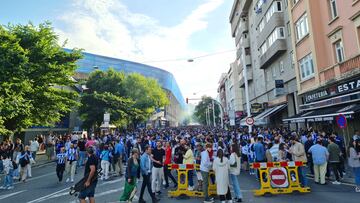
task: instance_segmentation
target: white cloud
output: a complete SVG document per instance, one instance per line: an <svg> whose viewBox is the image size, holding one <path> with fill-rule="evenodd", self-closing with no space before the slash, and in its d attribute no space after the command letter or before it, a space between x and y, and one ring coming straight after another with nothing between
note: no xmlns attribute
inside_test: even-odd
<svg viewBox="0 0 360 203"><path fill-rule="evenodd" d="M83 48L88 52L142 62L187 57L192 57L201 55L206 53L191 49L190 40L194 33L207 29L208 23L206 17L224 3L225 0L209 0L191 12L180 24L170 27L161 26L157 20L143 14L134 13L129 11L126 6L119 1L115 0L74 0L71 10L64 11L63 15L59 17L58 22L61 26L55 30L59 33L61 41L68 39L68 47L79 47ZM229 67L229 63L234 60L234 52L200 59L191 64L184 61L178 61L158 63L149 63L149 65L160 67L173 73L183 93L184 97L191 96L193 92L199 92L199 94L207 94L212 96L216 96L217 83L222 73L227 71ZM221 51L230 48L220 45L217 51Z"/></svg>

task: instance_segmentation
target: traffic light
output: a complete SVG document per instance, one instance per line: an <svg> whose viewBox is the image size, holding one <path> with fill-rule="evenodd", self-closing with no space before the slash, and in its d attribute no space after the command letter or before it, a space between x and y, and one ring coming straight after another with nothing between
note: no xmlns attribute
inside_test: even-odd
<svg viewBox="0 0 360 203"><path fill-rule="evenodd" d="M186 98L186 102L188 105L188 98Z"/></svg>

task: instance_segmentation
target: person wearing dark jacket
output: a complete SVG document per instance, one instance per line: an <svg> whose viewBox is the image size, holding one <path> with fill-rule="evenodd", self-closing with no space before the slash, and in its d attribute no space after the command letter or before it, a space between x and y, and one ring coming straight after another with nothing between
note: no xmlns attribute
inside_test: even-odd
<svg viewBox="0 0 360 203"><path fill-rule="evenodd" d="M310 148L310 147L314 145L314 140L313 142L312 135L310 134L307 136L307 140L304 145L306 154L307 154L307 158L308 162L307 162L309 166L311 174L314 174L313 163L311 152L310 154L308 151Z"/></svg>
<svg viewBox="0 0 360 203"><path fill-rule="evenodd" d="M140 178L140 168L139 153L138 149L133 149L132 152L132 156L128 159L127 164L127 168L125 174L125 186L124 191L121 197L120 196L120 201L132 201L132 199L134 195L131 195L136 193L136 189L137 179Z"/></svg>

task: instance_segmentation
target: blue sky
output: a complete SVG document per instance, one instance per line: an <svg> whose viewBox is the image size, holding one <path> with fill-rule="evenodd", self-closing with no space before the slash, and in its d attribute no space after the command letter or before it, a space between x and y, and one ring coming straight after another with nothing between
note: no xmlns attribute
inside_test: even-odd
<svg viewBox="0 0 360 203"><path fill-rule="evenodd" d="M235 60L235 52L226 53L196 60L193 64L184 61L150 62L152 61L183 58L189 58L236 48L230 32L229 16L233 0L3 0L0 7L0 24L33 22L37 24L47 20L52 22L55 30L59 35L59 43L68 40L66 47L71 48L75 47L83 48L88 52L145 63L165 69L173 73L180 87L184 97L192 97L194 92L215 96L219 78L222 72L228 72L229 64Z"/></svg>

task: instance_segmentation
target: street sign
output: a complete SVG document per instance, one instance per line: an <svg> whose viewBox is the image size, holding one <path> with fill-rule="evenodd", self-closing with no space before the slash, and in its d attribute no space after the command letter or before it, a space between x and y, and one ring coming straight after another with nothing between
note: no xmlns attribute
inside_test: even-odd
<svg viewBox="0 0 360 203"><path fill-rule="evenodd" d="M345 116L341 114L339 114L336 118L336 120L338 127L342 129L345 128L346 128L347 124L347 120Z"/></svg>
<svg viewBox="0 0 360 203"><path fill-rule="evenodd" d="M288 183L287 172L285 168L271 168L269 172L270 172L271 184L272 187L275 188L283 188L288 187Z"/></svg>
<svg viewBox="0 0 360 203"><path fill-rule="evenodd" d="M250 126L254 125L254 121L255 122L253 117L247 117L246 120L246 124Z"/></svg>

